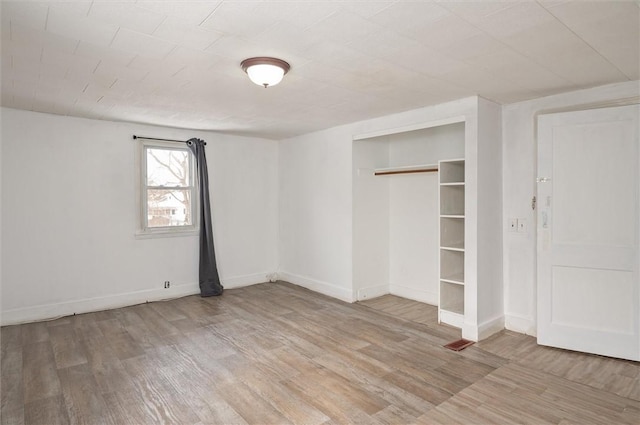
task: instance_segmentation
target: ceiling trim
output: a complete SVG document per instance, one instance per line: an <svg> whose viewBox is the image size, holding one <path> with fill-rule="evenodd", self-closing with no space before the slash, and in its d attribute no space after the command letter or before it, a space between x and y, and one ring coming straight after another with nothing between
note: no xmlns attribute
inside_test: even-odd
<svg viewBox="0 0 640 425"><path fill-rule="evenodd" d="M353 136L352 140L355 141L390 135L425 129L445 125L458 123L467 121L465 116L456 116L448 118L432 121L414 124L406 126L392 128L365 133L354 135Z"/></svg>

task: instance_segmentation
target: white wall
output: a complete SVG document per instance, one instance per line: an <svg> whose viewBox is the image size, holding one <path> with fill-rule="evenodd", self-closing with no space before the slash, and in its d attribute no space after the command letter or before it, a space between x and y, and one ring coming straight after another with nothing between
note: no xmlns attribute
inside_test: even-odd
<svg viewBox="0 0 640 425"><path fill-rule="evenodd" d="M503 266L502 228L502 163L502 106L479 97L478 112L478 139L477 152L478 160L477 179L478 183L477 204L477 272L479 277L477 299L477 309L480 338L504 329L504 291L503 282L502 270Z"/></svg>
<svg viewBox="0 0 640 425"><path fill-rule="evenodd" d="M266 274L277 269L277 188L278 142L211 133L66 117L2 108L2 264L2 324L112 307L198 292L198 236L145 239L135 238L139 215L136 205L136 143L132 138L133 134L184 140L194 136L206 140L216 248L221 279L226 288L267 281ZM165 280L171 281L171 289L161 289Z"/></svg>
<svg viewBox="0 0 640 425"><path fill-rule="evenodd" d="M353 142L353 261L353 289L358 300L373 298L389 293L389 269L390 265L389 250L389 211L389 179L374 175L374 169L386 167L389 161L389 146L386 138L377 140L357 141Z"/></svg>
<svg viewBox="0 0 640 425"><path fill-rule="evenodd" d="M279 172L280 220L280 278L331 296L348 301L353 301L351 248L352 240L351 179L351 136L347 127L339 127L283 141L280 145Z"/></svg>
<svg viewBox="0 0 640 425"><path fill-rule="evenodd" d="M389 276L389 293L427 303L438 306L439 266L438 262L439 236L438 188L438 173L425 173L423 174L413 174L385 176L389 181L390 188L389 207L389 244L388 251L390 267Z"/></svg>
<svg viewBox="0 0 640 425"><path fill-rule="evenodd" d="M637 103L640 92L640 82L633 81L572 92L504 106L502 111L503 125L503 226L504 271L505 293L505 324L508 329L535 335L536 331L536 233L535 214L531 207L531 200L536 192L536 138L537 116L544 113L600 107L631 102ZM525 218L527 225L526 233L506 232L508 218Z"/></svg>

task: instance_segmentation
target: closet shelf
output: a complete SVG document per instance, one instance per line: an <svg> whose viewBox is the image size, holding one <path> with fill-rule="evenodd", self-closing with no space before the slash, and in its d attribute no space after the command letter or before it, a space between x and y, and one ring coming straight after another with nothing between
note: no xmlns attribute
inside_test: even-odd
<svg viewBox="0 0 640 425"><path fill-rule="evenodd" d="M440 246L440 249L452 251L463 252L465 251L464 247L460 245L461 246Z"/></svg>
<svg viewBox="0 0 640 425"><path fill-rule="evenodd" d="M423 164L419 165L402 166L383 168L378 168L374 170L374 175L387 175L402 174L415 173L434 172L438 172L438 164Z"/></svg>
<svg viewBox="0 0 640 425"><path fill-rule="evenodd" d="M460 273L462 274L457 274L446 276L440 278L440 281L456 284L460 285L464 285L464 274Z"/></svg>

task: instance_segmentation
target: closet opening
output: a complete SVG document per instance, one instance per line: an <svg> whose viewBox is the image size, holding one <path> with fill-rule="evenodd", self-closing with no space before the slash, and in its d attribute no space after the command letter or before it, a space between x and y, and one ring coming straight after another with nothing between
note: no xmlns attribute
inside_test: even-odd
<svg viewBox="0 0 640 425"><path fill-rule="evenodd" d="M371 307L381 309L407 319L427 324L442 322L462 328L464 313L465 165L465 123L463 117L457 122L358 138L353 140L353 283L358 299ZM387 293L401 298L389 297L377 299Z"/></svg>

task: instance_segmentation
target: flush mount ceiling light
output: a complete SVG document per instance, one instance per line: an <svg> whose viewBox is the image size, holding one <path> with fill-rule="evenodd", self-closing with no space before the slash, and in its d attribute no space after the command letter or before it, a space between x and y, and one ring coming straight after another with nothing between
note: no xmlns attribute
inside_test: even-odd
<svg viewBox="0 0 640 425"><path fill-rule="evenodd" d="M253 58L245 59L241 64L242 69L247 73L251 81L266 88L278 84L289 70L291 66L286 62L277 58L265 57L255 57Z"/></svg>

